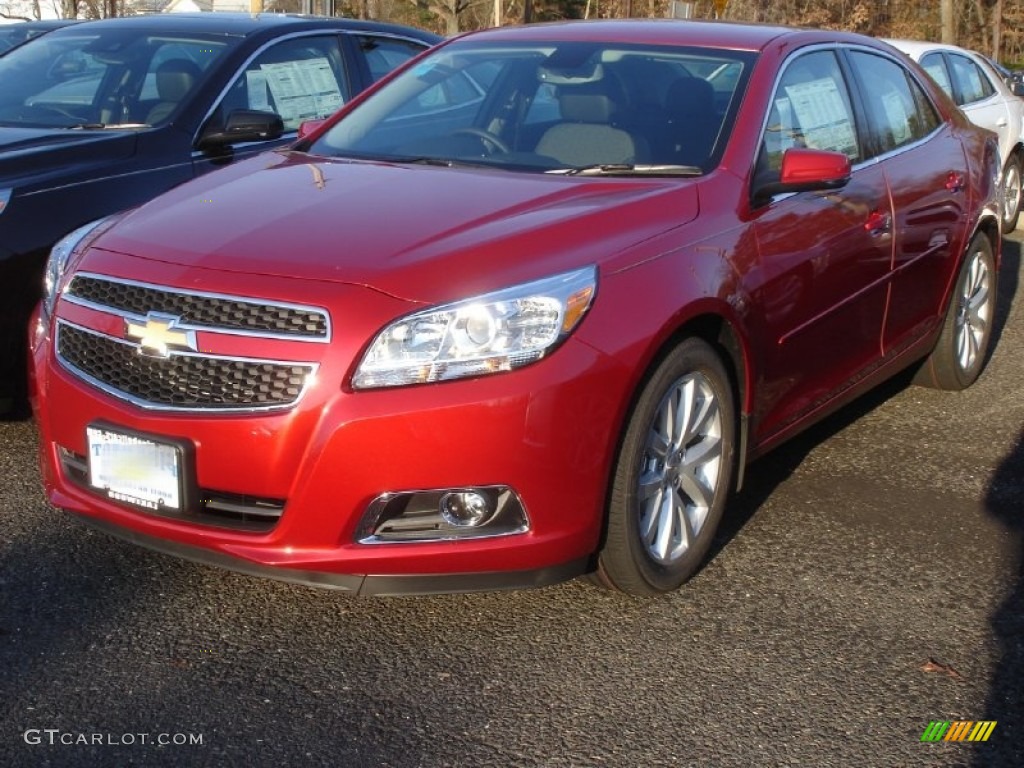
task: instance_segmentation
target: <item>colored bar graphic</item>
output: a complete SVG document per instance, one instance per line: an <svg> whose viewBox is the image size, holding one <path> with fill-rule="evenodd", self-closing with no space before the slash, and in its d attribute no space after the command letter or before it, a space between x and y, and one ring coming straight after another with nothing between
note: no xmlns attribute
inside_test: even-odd
<svg viewBox="0 0 1024 768"><path fill-rule="evenodd" d="M946 735L944 741L963 741L970 729L973 725L973 721L954 721Z"/></svg>
<svg viewBox="0 0 1024 768"><path fill-rule="evenodd" d="M931 721L923 732L920 741L925 742L952 741L957 742L967 741L974 742L988 741L998 721Z"/></svg>
<svg viewBox="0 0 1024 768"><path fill-rule="evenodd" d="M987 741L996 726L996 721L980 721L967 739L970 741Z"/></svg>

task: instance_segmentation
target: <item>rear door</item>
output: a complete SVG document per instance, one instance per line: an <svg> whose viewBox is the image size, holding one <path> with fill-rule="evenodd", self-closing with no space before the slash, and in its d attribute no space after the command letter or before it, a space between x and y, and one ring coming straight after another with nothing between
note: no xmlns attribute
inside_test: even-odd
<svg viewBox="0 0 1024 768"><path fill-rule="evenodd" d="M964 244L968 187L968 167L962 145L948 125L941 120L923 88L901 62L878 53L861 50L849 52L849 60L863 96L872 151L883 169L893 202L895 230L891 292L886 315L884 346L886 355L896 354L935 328L944 310L943 298Z"/></svg>
<svg viewBox="0 0 1024 768"><path fill-rule="evenodd" d="M955 88L959 96L958 103L971 121L993 131L998 135L1001 161L1005 163L1011 149L1010 109L1001 93L992 82L990 73L971 58L965 55L949 52L947 56Z"/></svg>
<svg viewBox="0 0 1024 768"><path fill-rule="evenodd" d="M1011 113L1000 92L992 82L989 73L971 57L952 51L934 51L921 57L922 66L934 77L973 123L996 133L999 137L1000 156L1004 164L1010 150L1010 127Z"/></svg>

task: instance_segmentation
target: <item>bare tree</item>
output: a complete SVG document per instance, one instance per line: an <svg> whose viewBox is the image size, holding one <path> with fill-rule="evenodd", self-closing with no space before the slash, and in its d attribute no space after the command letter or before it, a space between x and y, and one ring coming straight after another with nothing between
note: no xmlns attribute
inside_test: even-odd
<svg viewBox="0 0 1024 768"><path fill-rule="evenodd" d="M484 0L409 0L419 8L426 8L441 20L446 35L453 35L463 30L460 23L460 17L463 13Z"/></svg>

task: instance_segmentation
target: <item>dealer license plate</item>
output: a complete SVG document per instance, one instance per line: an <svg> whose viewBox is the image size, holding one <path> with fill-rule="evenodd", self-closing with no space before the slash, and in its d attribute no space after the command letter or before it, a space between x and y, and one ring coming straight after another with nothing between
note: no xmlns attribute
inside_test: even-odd
<svg viewBox="0 0 1024 768"><path fill-rule="evenodd" d="M103 492L112 499L137 505L154 510L180 510L182 502L181 465L181 450L176 446L102 428L89 426L87 430L89 454L89 481L91 486Z"/></svg>

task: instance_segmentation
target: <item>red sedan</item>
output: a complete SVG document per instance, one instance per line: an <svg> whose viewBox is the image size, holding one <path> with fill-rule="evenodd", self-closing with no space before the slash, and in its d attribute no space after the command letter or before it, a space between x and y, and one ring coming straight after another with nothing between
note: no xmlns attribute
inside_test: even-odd
<svg viewBox="0 0 1024 768"><path fill-rule="evenodd" d="M165 552L254 574L366 593L457 591L542 585L590 572L610 587L642 596L676 589L698 568L750 461L897 371L914 366L923 384L953 390L971 385L984 366L992 328L1000 241L999 163L993 135L971 125L919 68L886 44L846 33L673 21L563 23L494 29L454 38L410 63L285 151L266 154L186 184L131 212L86 225L54 247L31 339L34 395L46 488L52 503L107 531Z"/></svg>

